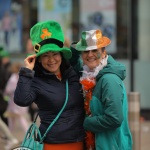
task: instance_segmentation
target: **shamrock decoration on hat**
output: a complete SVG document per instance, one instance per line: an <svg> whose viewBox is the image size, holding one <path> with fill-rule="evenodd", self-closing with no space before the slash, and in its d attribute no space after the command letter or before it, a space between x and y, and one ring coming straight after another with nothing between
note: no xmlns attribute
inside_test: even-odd
<svg viewBox="0 0 150 150"><path fill-rule="evenodd" d="M37 57L43 54L44 53L51 51L56 52L62 52L65 59L67 59L71 58L72 54L70 49L65 47L63 47L64 41L64 35L60 25L58 22L51 20L49 21L40 22L36 24L31 28L30 32L30 36L33 46L34 44L34 49L37 56Z"/></svg>

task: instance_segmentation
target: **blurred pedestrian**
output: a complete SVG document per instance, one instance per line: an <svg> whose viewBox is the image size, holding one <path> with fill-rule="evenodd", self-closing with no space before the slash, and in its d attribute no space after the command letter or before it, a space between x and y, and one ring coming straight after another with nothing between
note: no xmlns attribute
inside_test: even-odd
<svg viewBox="0 0 150 150"><path fill-rule="evenodd" d="M11 74L11 73L8 68L9 68L11 64L10 57L9 53L2 48L4 47L0 47L0 116L3 121L7 124L8 124L7 118L6 118L3 116L5 111L6 111L8 103L7 99L5 98L3 94L4 92L5 87L9 78Z"/></svg>
<svg viewBox="0 0 150 150"><path fill-rule="evenodd" d="M12 134L8 127L1 119L0 117L0 129L2 132L4 136L5 134L6 142L7 140L5 147L4 145L5 150L9 150L14 146L20 142L12 135Z"/></svg>
<svg viewBox="0 0 150 150"><path fill-rule="evenodd" d="M56 22L51 20L51 21L40 22L36 24L32 27L30 31L30 35L36 54L28 56L24 61L25 63L25 67L21 68L19 75L19 79L15 93L14 98L15 103L21 106L28 106L35 102L39 108L40 126L39 128L42 135L42 137L50 124L57 115L61 109L66 99L68 101L62 113L59 118L48 133L44 139L44 150L83 150L83 141L85 136L83 127L84 111L83 98L81 92L80 93L81 87L79 83L79 79L76 73L67 61L71 56L71 52L69 48L63 47L64 41L64 35L62 30L60 24Z"/></svg>
<svg viewBox="0 0 150 150"><path fill-rule="evenodd" d="M10 67L10 70L12 74L11 75L6 85L4 92L4 97L5 95L8 99L8 106L6 111L4 115L4 116L8 118L8 125L10 130L13 131L15 128L16 123L19 123L21 127L25 134L28 129L29 125L29 124L27 120L28 111L28 107L21 107L15 104L14 101L14 91L15 91L18 80L18 73L22 65L20 62L15 62L14 64L14 61Z"/></svg>
<svg viewBox="0 0 150 150"><path fill-rule="evenodd" d="M33 47L32 42L30 38L27 40L26 47L26 51L27 55L32 54L34 54L34 45Z"/></svg>
<svg viewBox="0 0 150 150"><path fill-rule="evenodd" d="M113 57L107 54L106 46L108 46L112 41L107 37L103 36L101 30L97 30L93 30L87 31L82 32L81 39L79 42L72 44L71 48L77 56L73 56L72 59L79 57L74 60L78 66L78 70L81 71L82 69L82 74L80 79L80 83L82 84L84 92L85 102L85 107L86 117L84 121L84 127L87 131L86 142L87 150L94 150L92 149L101 150L132 150L132 139L128 123L128 104L125 87L123 81L126 76L126 69L124 65L120 63L113 59Z"/></svg>
<svg viewBox="0 0 150 150"><path fill-rule="evenodd" d="M65 37L64 47L66 47L70 48L71 41L70 41L68 37Z"/></svg>
<svg viewBox="0 0 150 150"><path fill-rule="evenodd" d="M4 39L5 45L7 48L8 50L9 44L9 35L12 28L11 29L12 20L10 14L9 10L8 12L7 10L4 14L3 18L2 19L2 29L4 33Z"/></svg>

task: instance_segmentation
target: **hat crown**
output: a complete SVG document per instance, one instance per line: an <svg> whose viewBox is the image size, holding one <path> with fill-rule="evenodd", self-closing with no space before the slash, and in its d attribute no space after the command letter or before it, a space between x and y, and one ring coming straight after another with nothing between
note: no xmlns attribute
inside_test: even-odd
<svg viewBox="0 0 150 150"><path fill-rule="evenodd" d="M62 42L64 42L64 35L60 25L58 25L60 24L54 21L46 21L44 22L40 22L33 26L30 31L30 37L32 41L33 45L35 45L35 44L40 42L45 39L52 38L56 39Z"/></svg>
<svg viewBox="0 0 150 150"><path fill-rule="evenodd" d="M102 31L98 29L96 30L91 30L82 32L81 36L81 40L76 44L71 45L76 47L74 48L79 51L87 51L96 49L108 46L111 42L112 41L108 38L102 35Z"/></svg>
<svg viewBox="0 0 150 150"><path fill-rule="evenodd" d="M103 43L103 39L102 36L103 38L101 30L89 30L91 31L86 31L82 32L81 39L81 45L84 46L92 46L97 45L101 43Z"/></svg>

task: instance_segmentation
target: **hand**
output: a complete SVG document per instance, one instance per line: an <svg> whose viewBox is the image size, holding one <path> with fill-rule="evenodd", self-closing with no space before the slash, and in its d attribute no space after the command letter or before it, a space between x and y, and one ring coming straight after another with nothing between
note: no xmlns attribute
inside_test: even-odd
<svg viewBox="0 0 150 150"><path fill-rule="evenodd" d="M36 58L36 54L32 55L31 55L27 57L24 61L25 67L31 70L33 70L35 63Z"/></svg>

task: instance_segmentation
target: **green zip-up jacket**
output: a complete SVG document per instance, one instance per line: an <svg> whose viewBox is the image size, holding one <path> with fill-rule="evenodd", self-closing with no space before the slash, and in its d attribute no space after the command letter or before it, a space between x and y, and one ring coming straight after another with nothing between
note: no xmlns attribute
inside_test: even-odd
<svg viewBox="0 0 150 150"><path fill-rule="evenodd" d="M90 107L92 115L91 117L86 117L84 121L84 128L94 133L95 135L95 140L96 150L132 150L132 139L128 124L128 106L127 97L123 82L126 76L126 71L125 66L116 61L109 55L108 57L107 64L99 73L96 78L96 85L93 91L92 98L90 102Z"/></svg>

